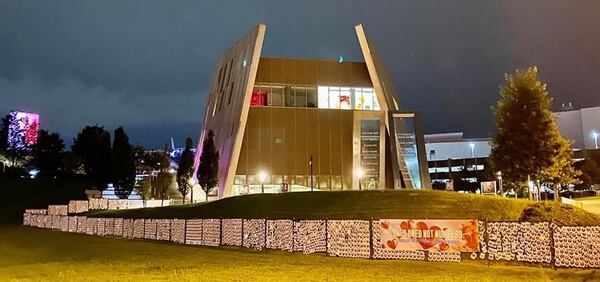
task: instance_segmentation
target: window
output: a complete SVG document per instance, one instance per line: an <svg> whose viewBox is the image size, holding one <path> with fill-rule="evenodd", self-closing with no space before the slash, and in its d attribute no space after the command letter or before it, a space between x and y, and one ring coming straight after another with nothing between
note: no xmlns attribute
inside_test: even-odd
<svg viewBox="0 0 600 282"><path fill-rule="evenodd" d="M282 89L284 89L285 105L287 107L294 107L294 98L295 100L294 93L294 89L295 87L290 86L286 86Z"/></svg>
<svg viewBox="0 0 600 282"><path fill-rule="evenodd" d="M284 98L283 100L284 91L283 86L279 85L273 85L271 89L271 93L270 97L271 97L269 105L274 106L283 106L284 104Z"/></svg>
<svg viewBox="0 0 600 282"><path fill-rule="evenodd" d="M307 104L306 102L307 107L312 108L316 108L317 106L317 91L316 87L307 87L306 90L306 98Z"/></svg>
<svg viewBox="0 0 600 282"><path fill-rule="evenodd" d="M294 87L295 91L295 107L306 107L307 105L306 87Z"/></svg>
<svg viewBox="0 0 600 282"><path fill-rule="evenodd" d="M358 88L342 87L322 86L318 86L318 108L341 109L374 110L380 110L375 94L372 88Z"/></svg>
<svg viewBox="0 0 600 282"><path fill-rule="evenodd" d="M251 104L254 106L260 105L308 108L341 109L350 110L380 110L373 88L340 87L334 86L316 86L294 85L268 84L260 85L255 85L253 93L264 95L265 104L256 102Z"/></svg>

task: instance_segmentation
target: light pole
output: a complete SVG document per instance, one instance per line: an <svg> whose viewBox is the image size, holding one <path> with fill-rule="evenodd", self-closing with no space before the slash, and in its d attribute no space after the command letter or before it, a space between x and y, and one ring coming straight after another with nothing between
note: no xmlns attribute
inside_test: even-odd
<svg viewBox="0 0 600 282"><path fill-rule="evenodd" d="M475 146L475 143L471 142L470 144L469 142L469 146L471 150L472 159L473 158L475 158L474 150Z"/></svg>
<svg viewBox="0 0 600 282"><path fill-rule="evenodd" d="M356 172L357 178L358 176L359 186L359 190L362 190L362 178L364 174L363 170L361 169L363 168L358 168Z"/></svg>
<svg viewBox="0 0 600 282"><path fill-rule="evenodd" d="M595 149L599 149L598 141L598 137L600 137L600 134L598 132L594 131L592 133L593 139L594 137Z"/></svg>
<svg viewBox="0 0 600 282"><path fill-rule="evenodd" d="M311 154L309 162L310 170L310 184L311 192L315 191L314 190L313 181L313 157Z"/></svg>
<svg viewBox="0 0 600 282"><path fill-rule="evenodd" d="M502 175L501 171L498 171L496 174L498 181L499 186L499 190L500 194L504 197L503 191L502 180Z"/></svg>
<svg viewBox="0 0 600 282"><path fill-rule="evenodd" d="M267 176L265 172L263 171L262 170L259 174L259 178L261 183L261 193L264 194L264 181L265 181Z"/></svg>

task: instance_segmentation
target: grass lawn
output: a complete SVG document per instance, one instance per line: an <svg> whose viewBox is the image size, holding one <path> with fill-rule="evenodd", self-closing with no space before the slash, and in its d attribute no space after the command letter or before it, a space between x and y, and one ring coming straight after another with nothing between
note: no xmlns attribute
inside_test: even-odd
<svg viewBox="0 0 600 282"><path fill-rule="evenodd" d="M583 281L600 280L600 270L572 270L564 269L554 270L550 268L518 266L494 262L488 268L483 261L464 261L460 263L433 263L414 261L393 261L339 258L274 251L255 251L239 248L218 248L187 246L167 243L106 238L24 227L12 226L0 226L0 275L3 281L20 280L66 281L99 280L124 280L141 281L162 280L169 281L193 280L216 281L292 281L403 281Z"/></svg>
<svg viewBox="0 0 600 282"><path fill-rule="evenodd" d="M149 218L265 218L325 219L414 218L449 219L466 219L470 218L512 221L518 220L553 221L559 224L578 225L600 225L600 217L567 205L556 205L551 203L537 204L530 201L480 195L452 193L441 191L362 191L286 193L278 194L257 194L227 198L203 204L129 210L92 211L88 216L104 217Z"/></svg>

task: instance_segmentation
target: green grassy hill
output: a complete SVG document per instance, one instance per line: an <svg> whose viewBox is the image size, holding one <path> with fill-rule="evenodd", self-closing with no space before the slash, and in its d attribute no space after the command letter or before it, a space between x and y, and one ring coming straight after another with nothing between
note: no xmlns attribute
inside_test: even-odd
<svg viewBox="0 0 600 282"><path fill-rule="evenodd" d="M440 191L344 191L342 192L312 192L273 194L257 194L227 198L203 204L129 210L89 212L88 216L107 217L144 218L264 218L326 219L415 218L448 219L466 219L470 218L513 221L530 219L523 216L523 211L534 203L526 200L517 200L498 197L467 194L451 193ZM565 209L555 221L560 224L600 224L600 217L577 209L575 214L572 209ZM549 211L543 210L536 215L536 219L549 220L555 213L552 204Z"/></svg>
<svg viewBox="0 0 600 282"><path fill-rule="evenodd" d="M25 209L40 208L46 208L50 204L67 204L69 200L78 199L86 199L85 190L92 186L89 182L82 179L61 179L45 178L33 179L14 177L0 177L0 224L20 224Z"/></svg>

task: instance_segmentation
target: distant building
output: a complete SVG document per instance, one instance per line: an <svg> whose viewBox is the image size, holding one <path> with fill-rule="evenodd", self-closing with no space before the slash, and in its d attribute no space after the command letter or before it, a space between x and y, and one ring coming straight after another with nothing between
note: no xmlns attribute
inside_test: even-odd
<svg viewBox="0 0 600 282"><path fill-rule="evenodd" d="M586 150L597 149L600 141L600 107L592 107L590 108L584 108L576 110L566 110L554 113L560 131L563 137L569 139L572 143L573 150Z"/></svg>
<svg viewBox="0 0 600 282"><path fill-rule="evenodd" d="M491 138L464 138L462 131L452 133L428 134L424 136L428 163L430 176L432 182L445 182L452 178L452 173L456 173L466 169L466 179L473 182L476 181L475 176L477 171L483 170L491 153Z"/></svg>

